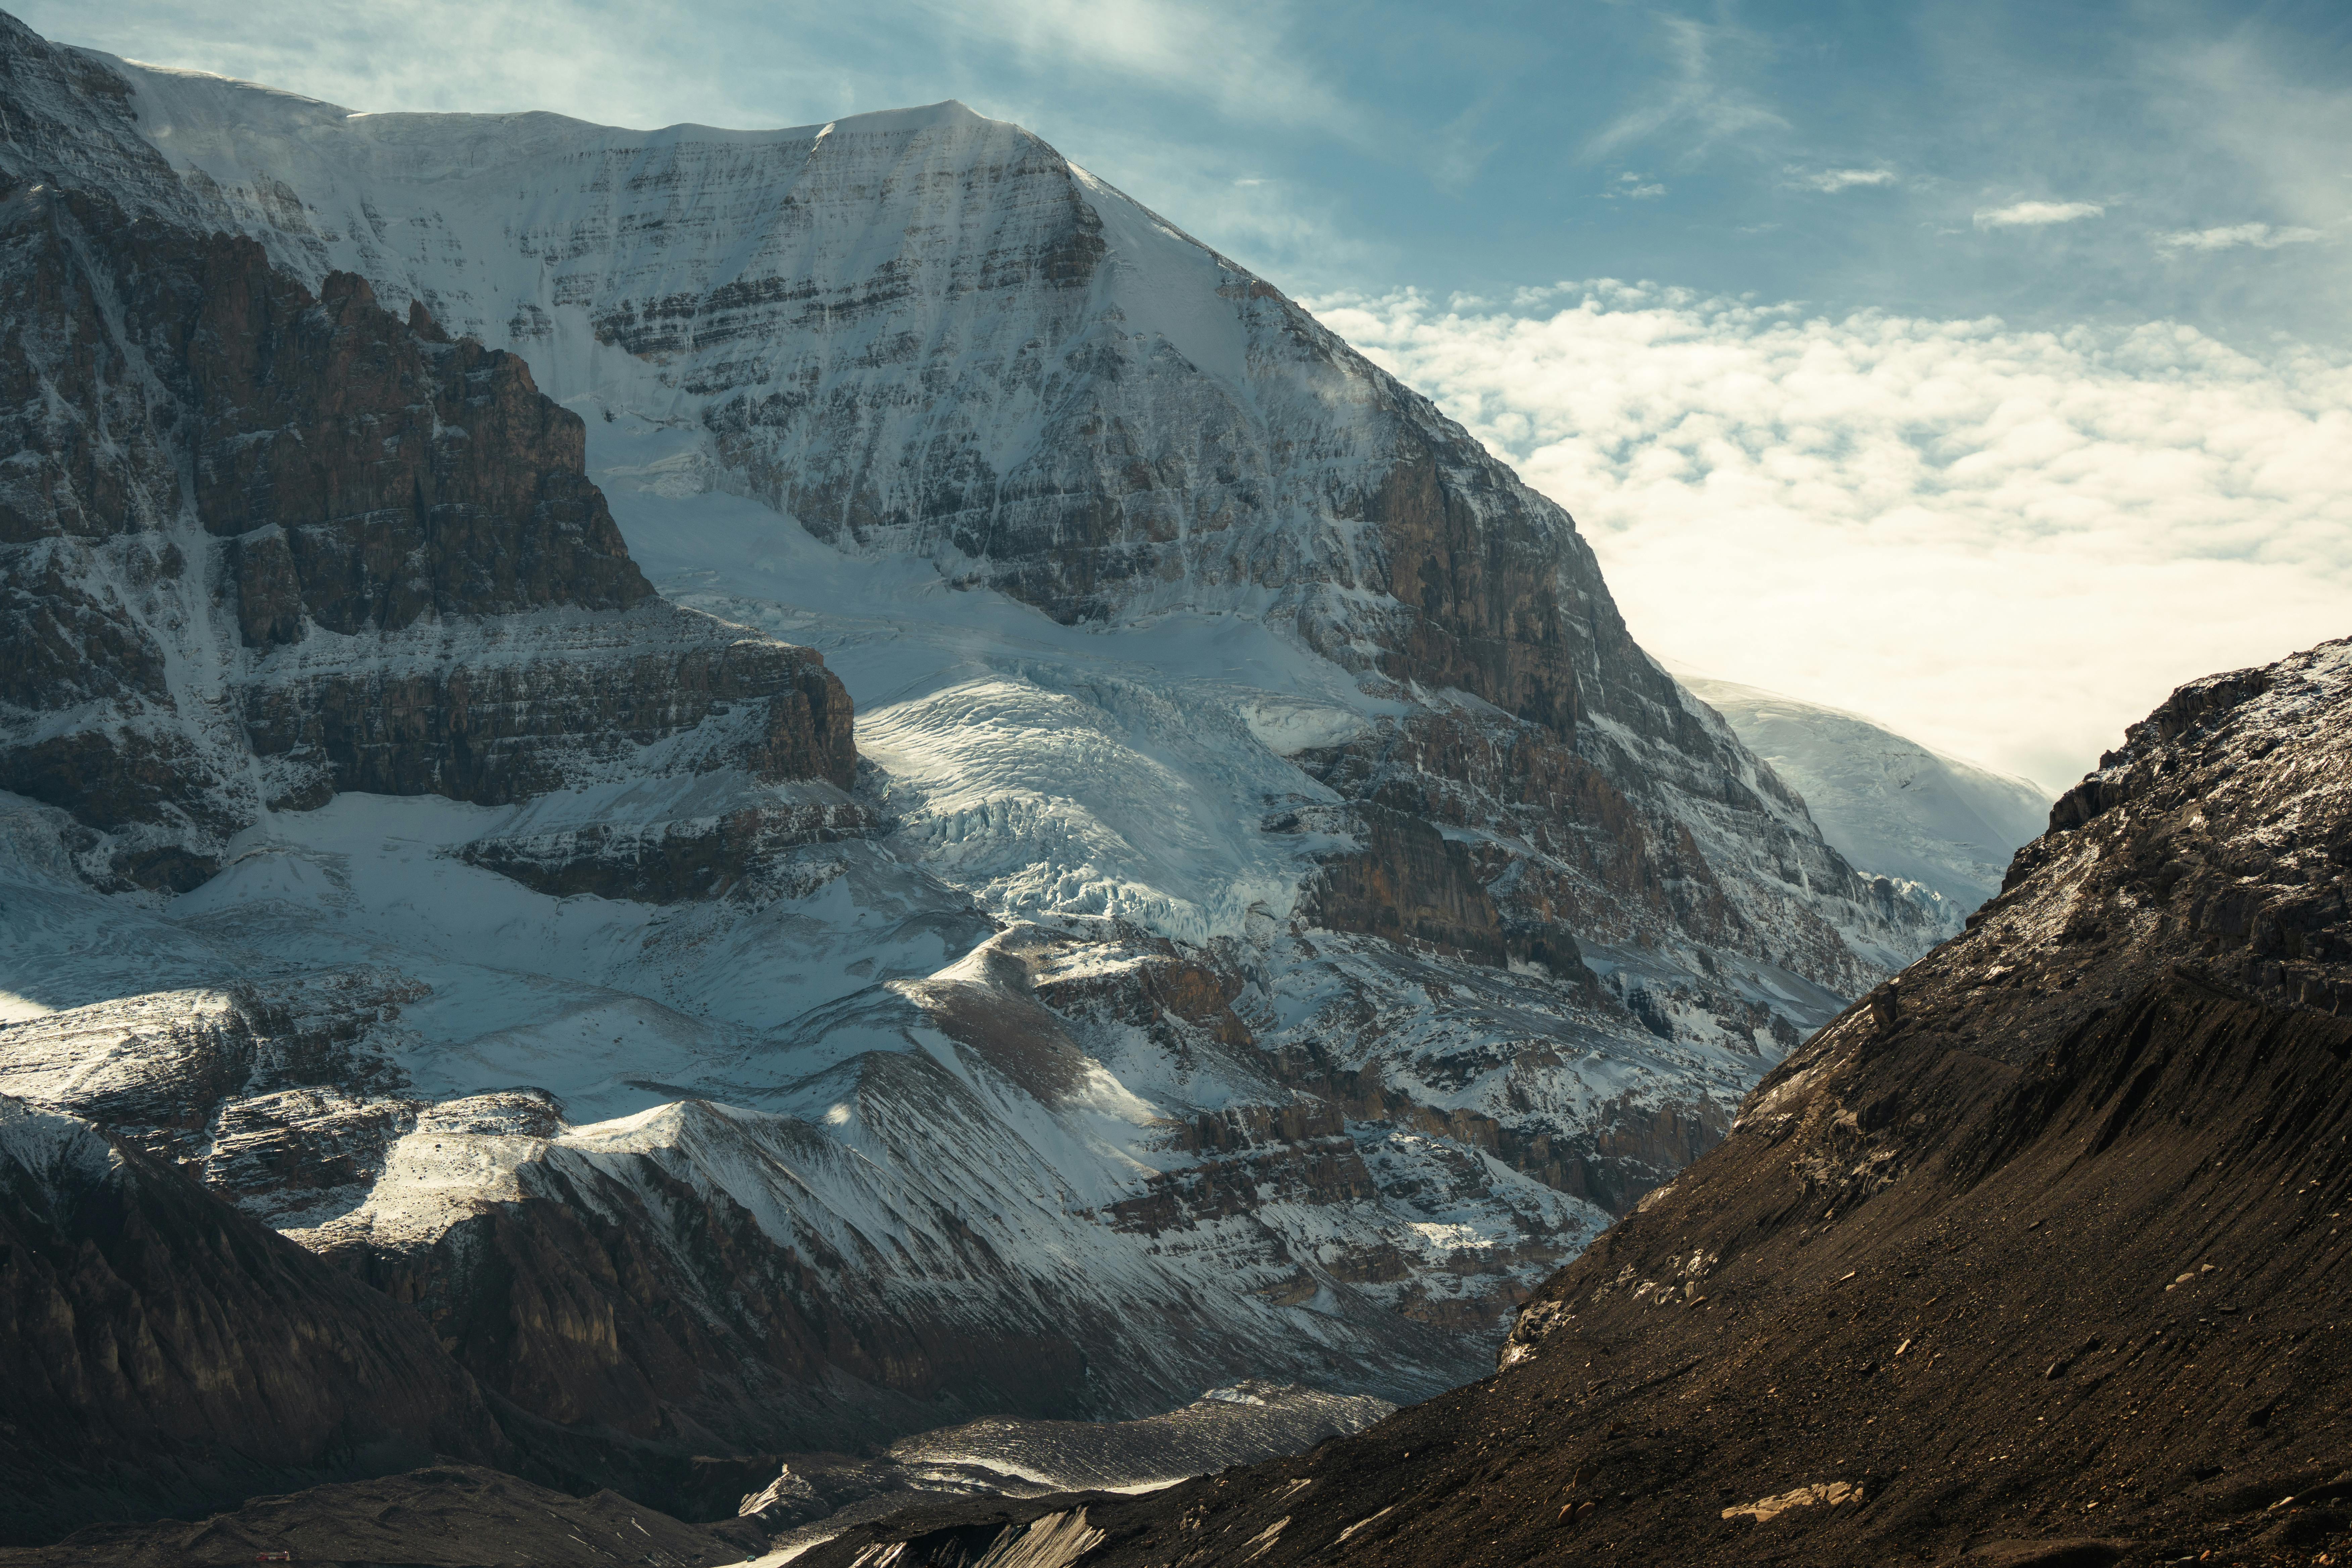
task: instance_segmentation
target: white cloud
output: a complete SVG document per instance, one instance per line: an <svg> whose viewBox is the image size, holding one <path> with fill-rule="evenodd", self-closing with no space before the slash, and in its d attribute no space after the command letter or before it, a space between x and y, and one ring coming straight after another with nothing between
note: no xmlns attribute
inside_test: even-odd
<svg viewBox="0 0 2352 1568"><path fill-rule="evenodd" d="M1893 171L1885 168L1804 170L1794 165L1784 170L1790 186L1831 194L1859 187L1888 186L1896 184L1896 177Z"/></svg>
<svg viewBox="0 0 2352 1568"><path fill-rule="evenodd" d="M2104 205L2084 202L2057 203L2030 200L2018 202L2002 207L1979 210L1974 214L1973 223L1979 230L2016 226L2042 226L2104 216Z"/></svg>
<svg viewBox="0 0 2352 1568"><path fill-rule="evenodd" d="M1618 174L1616 187L1603 192L1604 199L1614 199L1621 196L1630 199L1648 199L1663 196L1668 190L1663 183L1650 183L1648 175L1629 172Z"/></svg>
<svg viewBox="0 0 2352 1568"><path fill-rule="evenodd" d="M2277 227L2258 222L2191 230L2179 230L2156 235L2155 242L2158 249L2174 253L2181 250L2215 251L2243 247L2271 249L2288 245L2315 242L2323 237L2315 228L2290 226Z"/></svg>
<svg viewBox="0 0 2352 1568"><path fill-rule="evenodd" d="M1321 318L1442 405L1579 519L1638 638L1691 668L1872 714L1931 744L2063 786L2178 683L2352 631L2352 365L2302 349L2266 363L2176 323L2056 332L1867 312L1830 320L1670 289L1605 282L1518 293L1512 305L1470 308L1411 293L1320 300Z"/></svg>

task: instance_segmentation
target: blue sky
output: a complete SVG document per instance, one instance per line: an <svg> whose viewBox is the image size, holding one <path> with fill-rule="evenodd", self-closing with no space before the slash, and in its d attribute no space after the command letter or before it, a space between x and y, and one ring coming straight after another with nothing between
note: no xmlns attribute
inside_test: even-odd
<svg viewBox="0 0 2352 1568"><path fill-rule="evenodd" d="M1641 637L1685 665L1869 711L1934 742L2061 785L2177 680L2352 630L2352 471L2340 416L2352 393L2352 5L2011 3L1292 5L1281 0L872 0L855 5L397 0L38 0L17 13L47 36L155 62L214 69L367 109L549 109L614 124L786 125L950 97L1015 121L1298 296L1443 404L1580 516Z"/></svg>

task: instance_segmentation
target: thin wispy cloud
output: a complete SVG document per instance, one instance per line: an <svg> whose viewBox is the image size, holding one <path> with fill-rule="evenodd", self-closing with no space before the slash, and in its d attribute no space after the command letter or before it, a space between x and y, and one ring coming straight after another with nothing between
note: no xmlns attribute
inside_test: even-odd
<svg viewBox="0 0 2352 1568"><path fill-rule="evenodd" d="M2209 252L2245 247L2273 249L2286 246L2316 242L2323 237L2322 230L2297 226L2277 226L2256 222L2197 229L2185 229L2156 235L2156 247L2166 252L2194 251Z"/></svg>
<svg viewBox="0 0 2352 1568"><path fill-rule="evenodd" d="M1898 182L1893 170L1883 168L1838 168L1810 170L1790 166L1784 171L1787 177L1784 183L1793 188L1832 194L1857 188L1891 186Z"/></svg>
<svg viewBox="0 0 2352 1568"><path fill-rule="evenodd" d="M2086 202L2056 202L2027 200L1995 208L1979 209L1972 216L1975 227L1987 230L2011 227L2046 226L2105 216L2105 207L2101 204Z"/></svg>
<svg viewBox="0 0 2352 1568"><path fill-rule="evenodd" d="M2327 69L2315 47L2319 41L2294 29L2290 14L2231 26L2224 35L2189 42L2147 42L2148 68L2160 88L2151 100L2174 120L2232 154L2235 205L2269 211L2291 228L2323 229L2352 218L2352 179L2347 179L2345 149L2352 144L2352 84L2343 68ZM2339 14L2336 54L2342 59L2343 24ZM2221 233L2261 226L2226 225Z"/></svg>
<svg viewBox="0 0 2352 1568"><path fill-rule="evenodd" d="M1831 319L1667 289L1603 282L1521 292L1506 307L1401 294L1318 300L1320 318L1422 389L1580 520L1637 638L1695 668L1875 714L1931 744L2063 786L2177 683L2352 631L2352 359L2305 351L2257 360L2179 323L2056 332L1868 311Z"/></svg>
<svg viewBox="0 0 2352 1568"><path fill-rule="evenodd" d="M1750 93L1721 79L1715 58L1717 47L1732 30L1680 16L1659 17L1671 69L1658 86L1637 106L1615 118L1583 143L1586 161L1599 162L1619 148L1654 140L1673 140L1692 154L1702 153L1726 138L1767 128L1786 130L1788 122L1780 114Z"/></svg>

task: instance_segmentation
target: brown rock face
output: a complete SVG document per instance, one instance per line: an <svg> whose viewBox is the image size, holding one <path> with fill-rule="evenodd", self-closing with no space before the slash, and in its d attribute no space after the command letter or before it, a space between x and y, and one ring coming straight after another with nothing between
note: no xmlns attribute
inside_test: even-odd
<svg viewBox="0 0 2352 1568"><path fill-rule="evenodd" d="M436 794L481 805L511 805L562 787L582 757L610 762L748 707L697 760L709 765L733 762L764 783L818 778L845 790L854 781L856 760L849 699L814 651L751 637L711 646L658 648L662 624L644 626L649 647L593 662L450 667L429 674L338 673L251 687L246 697L246 731L256 754L306 763L296 808L348 789L391 795Z"/></svg>
<svg viewBox="0 0 2352 1568"><path fill-rule="evenodd" d="M295 640L307 619L330 631L398 630L425 615L499 614L557 604L622 610L652 595L583 469L584 431L579 417L540 395L522 360L468 340L454 343L416 307L405 323L378 306L365 280L331 273L318 296L271 266L257 242L128 220L101 198L19 184L4 193L8 313L0 371L16 394L9 439L19 447L0 493L0 538L15 543L63 535L96 540L157 526L185 503L210 535L241 541L231 564L248 645ZM168 412L140 406L142 373L174 405ZM183 490L173 459L190 458L194 481Z"/></svg>
<svg viewBox="0 0 2352 1568"><path fill-rule="evenodd" d="M478 1387L438 1348L423 1321L207 1193L188 1176L78 1121L0 1098L0 1365L8 1394L0 1438L0 1542L23 1545L95 1520L226 1507L258 1489L407 1468L442 1452L497 1463L509 1450Z"/></svg>
<svg viewBox="0 0 2352 1568"><path fill-rule="evenodd" d="M217 240L203 258L196 310L179 363L199 421L194 506L206 531L238 541L230 561L247 645L298 641L307 621L334 633L402 629L424 615L499 614L553 605L623 610L652 595L584 470L584 430L578 416L541 396L521 360L468 341L453 344L416 305L404 324L377 306L367 282L350 273L330 273L318 298L272 269L253 241Z"/></svg>
<svg viewBox="0 0 2352 1568"><path fill-rule="evenodd" d="M317 295L270 264L257 243L127 218L103 198L22 182L0 193L0 437L16 450L0 481L0 786L64 808L115 839L100 877L184 889L212 873L215 846L260 809L306 809L347 790L512 805L670 742L658 772L739 767L761 784L815 779L846 789L856 766L847 696L815 655L675 610L654 597L585 472L581 419L539 394L521 359L444 335L419 307L403 322L354 274L330 274ZM644 869L639 855L613 883L679 897L730 880L723 872ZM703 826L665 834L670 859L722 857L745 835ZM223 635L246 651L223 658L208 640ZM771 842L783 828L768 812L757 830Z"/></svg>
<svg viewBox="0 0 2352 1568"><path fill-rule="evenodd" d="M2346 1281L2352 1277L2352 1027L2336 1005L2351 974L2352 643L2334 643L2272 667L2184 687L2064 803L1975 926L1843 1016L1766 1079L1727 1139L1548 1283L1520 1313L1499 1374L1304 1457L1090 1514L1108 1534L1087 1564L1324 1562L1343 1539L1349 1563L1848 1563L1901 1559L1974 1563L2308 1562L2345 1541L2352 1363L2340 1353ZM831 1563L891 1534L887 1527L810 1556ZM935 1563L928 1521L898 1561Z"/></svg>
<svg viewBox="0 0 2352 1568"><path fill-rule="evenodd" d="M1359 806L1370 864L1388 864L1399 887L1424 886L1444 905L1464 897L1446 889L1468 878L1487 893L1497 941L1473 942L1462 951L1536 960L1571 978L1581 970L1576 932L1593 942L1654 948L1687 942L1763 959L1801 973L1824 973L1857 989L1871 976L1822 915L1803 907L1761 905L1738 893L1738 879L1720 872L1688 825L1659 812L1657 790L1683 780L1648 778L1622 760L1610 766L1586 757L1566 734L1488 713L1453 711L1418 714L1339 746L1302 752L1301 768ZM1910 918L1891 886L1867 883L1797 826L1783 787L1768 773L1746 779L1727 773L1710 784L1720 804L1743 818L1759 858L1780 883L1832 892L1871 918L1898 923ZM1378 808L1442 829L1469 830L1446 839L1443 849L1402 857L1402 827L1372 825ZM1372 930L1328 896L1319 917L1336 930ZM1715 1005L1730 1006L1729 991L1693 976ZM1332 872L1335 887L1360 875L1342 865ZM1704 734L1677 743L1703 750Z"/></svg>
<svg viewBox="0 0 2352 1568"><path fill-rule="evenodd" d="M1370 805L1360 812L1364 847L1328 862L1307 911L1315 923L1331 930L1360 932L1403 943L1420 942L1501 967L1510 953L1495 901L1478 877L1475 857L1465 846L1447 839L1424 819ZM1564 968L1576 968L1573 940L1568 938Z"/></svg>
<svg viewBox="0 0 2352 1568"><path fill-rule="evenodd" d="M1399 680L1468 691L1519 720L1572 740L1581 710L1578 670L1601 665L1617 678L1628 654L1643 664L1604 594L1597 605L1569 603L1561 591L1570 579L1599 585L1599 569L1584 542L1520 488L1507 471L1466 462L1460 447L1442 447L1415 430L1403 437L1364 510L1386 551L1386 587L1409 613L1403 635L1379 658L1383 672Z"/></svg>
<svg viewBox="0 0 2352 1568"><path fill-rule="evenodd" d="M1518 858L1528 862L1502 896L1528 940L1574 926L1598 940L1620 942L1659 940L1678 928L1722 946L1753 939L1684 831L1655 846L1642 816L1604 773L1558 739L1523 726L1500 726L1465 714L1420 716L1344 745L1302 755L1302 766L1343 796L1448 827L1504 827L1537 854L1515 858L1489 844L1451 840L1453 852L1489 882Z"/></svg>

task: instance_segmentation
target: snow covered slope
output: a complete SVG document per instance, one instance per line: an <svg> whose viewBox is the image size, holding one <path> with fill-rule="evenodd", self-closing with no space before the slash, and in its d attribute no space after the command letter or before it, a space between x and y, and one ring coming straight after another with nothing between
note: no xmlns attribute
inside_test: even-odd
<svg viewBox="0 0 2352 1568"><path fill-rule="evenodd" d="M0 1092L103 1119L125 1135L195 1164L217 1190L408 1300L441 1303L444 1335L485 1384L540 1412L656 1437L685 1422L722 1446L822 1447L1004 1409L1072 1417L1167 1409L1217 1371L1276 1370L1319 1384L1414 1391L1445 1385L1496 1310L1606 1222L1601 1213L1455 1141L1345 1115L1282 1084L1263 1055L1174 1019L1087 1015L1088 995L1129 1001L1105 951L1019 926L940 968L972 935L968 915L920 903L886 850L849 841L805 897L656 906L541 894L436 850L470 841L491 812L450 802L346 795L242 837L227 872L160 909L93 893L20 862L7 882L0 969L24 1018L0 1029ZM578 1298L615 1325L612 1363L581 1359L561 1323L533 1327L529 1300ZM45 810L16 808L17 839L40 843ZM1149 948L1125 955L1127 970L1176 968Z"/></svg>
<svg viewBox="0 0 2352 1568"><path fill-rule="evenodd" d="M1732 682L1685 675L1684 685L1726 717L1743 742L1802 795L1824 837L1860 871L1921 883L1948 901L1947 931L1958 931L1960 920L1997 893L2013 853L2045 829L2053 798L2032 783L1937 752L1860 716Z"/></svg>

